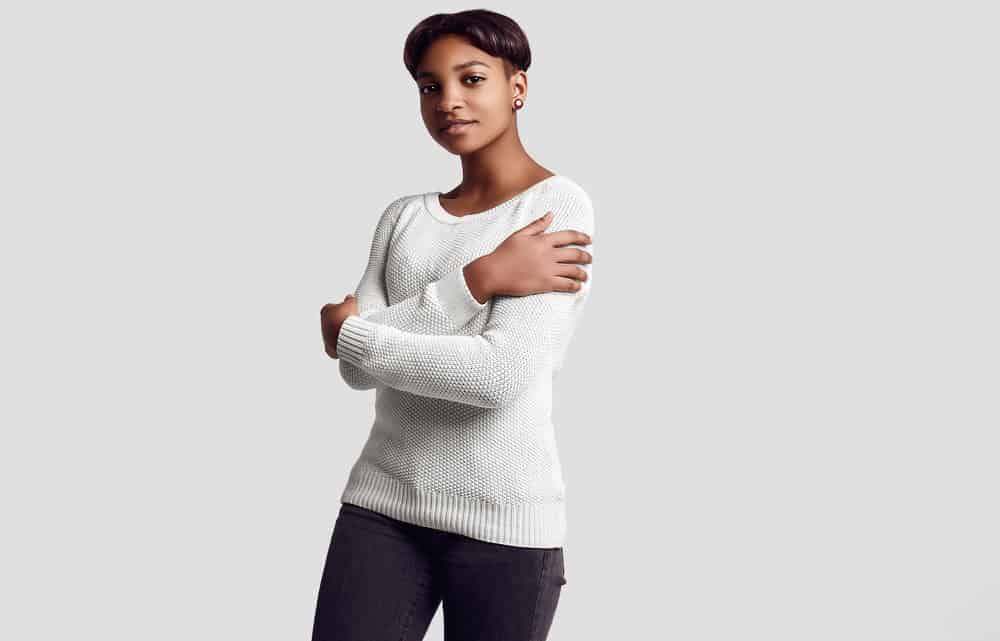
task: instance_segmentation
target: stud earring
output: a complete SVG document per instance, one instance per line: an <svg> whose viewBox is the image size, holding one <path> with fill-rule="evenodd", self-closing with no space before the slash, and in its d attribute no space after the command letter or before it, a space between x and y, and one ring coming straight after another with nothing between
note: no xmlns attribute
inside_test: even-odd
<svg viewBox="0 0 1000 641"><path fill-rule="evenodd" d="M522 99L517 97L514 101L514 106L515 110L518 110L522 108L524 103Z"/></svg>

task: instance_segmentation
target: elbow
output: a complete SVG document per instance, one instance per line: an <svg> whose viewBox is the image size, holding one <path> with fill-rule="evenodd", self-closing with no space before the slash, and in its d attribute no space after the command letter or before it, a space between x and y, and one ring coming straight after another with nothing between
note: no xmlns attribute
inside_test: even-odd
<svg viewBox="0 0 1000 641"><path fill-rule="evenodd" d="M540 368L538 364L521 359L515 359L496 368L493 375L483 391L481 406L493 409L503 408L512 405L523 393L539 372Z"/></svg>
<svg viewBox="0 0 1000 641"><path fill-rule="evenodd" d="M519 394L507 392L506 390L491 390L488 394L484 395L480 403L476 403L480 406L491 409L499 409L511 405Z"/></svg>
<svg viewBox="0 0 1000 641"><path fill-rule="evenodd" d="M494 388L492 387L485 390L477 399L476 405L480 407L491 409L498 409L507 406L512 402L514 395L509 393L504 389L499 387Z"/></svg>
<svg viewBox="0 0 1000 641"><path fill-rule="evenodd" d="M341 358L339 361L339 371L342 378L349 388L360 391L369 390L376 387L376 382L357 367L345 361Z"/></svg>

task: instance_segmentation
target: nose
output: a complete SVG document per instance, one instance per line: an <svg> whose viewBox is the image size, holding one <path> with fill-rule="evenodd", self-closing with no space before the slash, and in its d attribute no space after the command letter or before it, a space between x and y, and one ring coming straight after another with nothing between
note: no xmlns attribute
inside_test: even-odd
<svg viewBox="0 0 1000 641"><path fill-rule="evenodd" d="M438 106L439 110L445 113L450 113L456 106L460 106L463 102L460 88L454 88L442 87L439 93L440 98Z"/></svg>

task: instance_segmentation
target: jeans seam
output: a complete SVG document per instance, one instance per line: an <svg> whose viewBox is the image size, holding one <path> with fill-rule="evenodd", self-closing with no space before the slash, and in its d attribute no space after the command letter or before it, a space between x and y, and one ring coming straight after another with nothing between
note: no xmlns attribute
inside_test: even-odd
<svg viewBox="0 0 1000 641"><path fill-rule="evenodd" d="M318 627L319 618L323 609L331 607L330 601L339 606L342 596L350 571L350 566L353 562L353 558L347 557L344 562L344 566L340 569L341 575L336 579L337 587L331 592L323 593L322 577L319 592L323 600L317 600L317 608L314 616L313 629L313 636L315 637ZM336 526L331 537L331 546L336 545ZM326 566L324 566L324 573L325 575Z"/></svg>
<svg viewBox="0 0 1000 641"><path fill-rule="evenodd" d="M537 633L538 614L539 606L545 588L544 581L546 566L550 557L550 552L546 550L543 553L540 573L538 583L538 589L535 603L531 619L530 628L530 637L529 641L535 641Z"/></svg>
<svg viewBox="0 0 1000 641"><path fill-rule="evenodd" d="M424 591L426 587L425 576L422 572L421 577L418 583L418 587L410 603L406 617L404 621L399 639L399 641L405 641L411 624L418 600L424 596Z"/></svg>

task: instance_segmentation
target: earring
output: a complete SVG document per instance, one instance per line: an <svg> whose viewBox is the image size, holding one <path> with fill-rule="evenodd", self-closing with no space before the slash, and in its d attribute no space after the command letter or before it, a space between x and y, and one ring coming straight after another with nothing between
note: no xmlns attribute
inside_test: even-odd
<svg viewBox="0 0 1000 641"><path fill-rule="evenodd" d="M521 109L523 106L523 100L520 98L516 98L514 101L514 106L515 110Z"/></svg>

